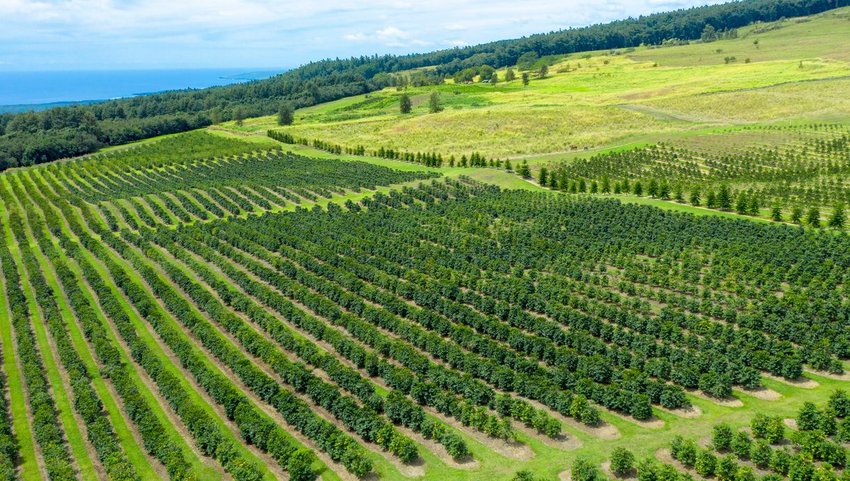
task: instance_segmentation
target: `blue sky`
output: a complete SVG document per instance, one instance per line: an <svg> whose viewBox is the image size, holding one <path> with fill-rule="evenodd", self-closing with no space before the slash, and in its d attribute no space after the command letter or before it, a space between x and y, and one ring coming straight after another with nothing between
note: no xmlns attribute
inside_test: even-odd
<svg viewBox="0 0 850 481"><path fill-rule="evenodd" d="M179 68L284 68L323 58L382 53L421 52L591 24L649 13L718 2L714 0L513 0L377 0L373 1L307 0L291 1L243 0L0 0L0 71Z"/></svg>

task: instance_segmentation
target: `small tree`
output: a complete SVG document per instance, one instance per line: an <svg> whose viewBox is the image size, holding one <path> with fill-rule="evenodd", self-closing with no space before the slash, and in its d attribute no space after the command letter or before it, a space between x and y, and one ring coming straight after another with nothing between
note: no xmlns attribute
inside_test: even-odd
<svg viewBox="0 0 850 481"><path fill-rule="evenodd" d="M806 217L807 224L812 227L818 228L821 227L820 215L820 211L818 207L811 207L808 211Z"/></svg>
<svg viewBox="0 0 850 481"><path fill-rule="evenodd" d="M701 40L706 43L715 41L717 38L716 30L711 24L706 24L702 32L701 36Z"/></svg>
<svg viewBox="0 0 850 481"><path fill-rule="evenodd" d="M758 216L760 213L761 205L758 196L754 195L750 197L748 209L748 214L754 216Z"/></svg>
<svg viewBox="0 0 850 481"><path fill-rule="evenodd" d="M738 468L738 466L734 459L731 455L726 455L719 460L715 469L715 474L718 480L719 481L733 481Z"/></svg>
<svg viewBox="0 0 850 481"><path fill-rule="evenodd" d="M728 424L722 423L723 424L718 424L713 427L712 444L715 450L720 451L729 451L734 434L733 429Z"/></svg>
<svg viewBox="0 0 850 481"><path fill-rule="evenodd" d="M842 418L850 416L850 396L848 396L846 391L840 389L833 392L828 402L829 407L835 411L837 417Z"/></svg>
<svg viewBox="0 0 850 481"><path fill-rule="evenodd" d="M545 78L548 74L548 65L544 63L540 67L538 71L538 77L542 79L543 78Z"/></svg>
<svg viewBox="0 0 850 481"><path fill-rule="evenodd" d="M696 206L700 206L701 204L700 192L699 189L695 188L691 191L690 196L690 201L691 205Z"/></svg>
<svg viewBox="0 0 850 481"><path fill-rule="evenodd" d="M749 458L751 448L752 444L752 440L746 432L741 431L736 433L735 433L731 441L730 449L740 458L745 460Z"/></svg>
<svg viewBox="0 0 850 481"><path fill-rule="evenodd" d="M518 167L517 173L521 176L525 178L529 178L531 177L530 170L528 166L527 161L523 161L523 162L519 168Z"/></svg>
<svg viewBox="0 0 850 481"><path fill-rule="evenodd" d="M401 95L399 103L401 113L406 114L410 113L412 109L412 105L410 97L408 94L405 93Z"/></svg>
<svg viewBox="0 0 850 481"><path fill-rule="evenodd" d="M430 94L429 100L429 111L432 113L437 113L443 110L440 100L440 96L439 92L435 91Z"/></svg>
<svg viewBox="0 0 850 481"><path fill-rule="evenodd" d="M735 206L735 208L737 213L742 215L747 214L748 204L749 204L747 196L744 192L739 192Z"/></svg>
<svg viewBox="0 0 850 481"><path fill-rule="evenodd" d="M650 197L658 197L659 192L659 188L658 183L656 179L652 178L653 179L650 179L648 184L647 193Z"/></svg>
<svg viewBox="0 0 850 481"><path fill-rule="evenodd" d="M771 210L771 218L773 221L780 222L784 219L782 219L782 214L780 206L776 205L774 205Z"/></svg>
<svg viewBox="0 0 850 481"><path fill-rule="evenodd" d="M801 224L802 222L803 211L802 208L798 207L794 207L792 210L791 219L792 222L796 224Z"/></svg>
<svg viewBox="0 0 850 481"><path fill-rule="evenodd" d="M299 449L291 455L287 463L287 470L292 481L312 481L316 479L316 475L313 471L311 466L315 459L315 455L312 451L305 449Z"/></svg>
<svg viewBox="0 0 850 481"><path fill-rule="evenodd" d="M529 72L523 72L522 77L522 82L523 86L528 86L530 81L530 77L528 73Z"/></svg>
<svg viewBox="0 0 850 481"><path fill-rule="evenodd" d="M845 209L843 203L838 203L833 207L833 211L828 221L829 228L830 227L838 229L842 229L845 225L846 221Z"/></svg>
<svg viewBox="0 0 850 481"><path fill-rule="evenodd" d="M233 117L237 126L242 126L245 118L245 113L242 107L240 106L235 109Z"/></svg>
<svg viewBox="0 0 850 481"><path fill-rule="evenodd" d="M805 402L799 411L796 419L799 430L804 431L811 431L819 429L821 421L820 420L820 413L815 404L811 402Z"/></svg>
<svg viewBox="0 0 850 481"><path fill-rule="evenodd" d="M515 80L516 76L515 72L512 68L508 68L506 71L504 79L507 83L508 82Z"/></svg>
<svg viewBox="0 0 850 481"><path fill-rule="evenodd" d="M497 84L499 81L498 73L495 71L493 71L489 79L489 83L493 84Z"/></svg>
<svg viewBox="0 0 850 481"><path fill-rule="evenodd" d="M541 167L539 174L539 183L542 187L547 185L549 180L548 169L544 166L545 167Z"/></svg>
<svg viewBox="0 0 850 481"><path fill-rule="evenodd" d="M770 418L765 439L771 444L779 444L785 439L785 427L784 420L779 416L775 416Z"/></svg>
<svg viewBox="0 0 850 481"><path fill-rule="evenodd" d="M670 198L670 187L667 181L662 181L660 184L658 189L659 197L664 200L669 200Z"/></svg>
<svg viewBox="0 0 850 481"><path fill-rule="evenodd" d="M586 459L580 457L575 460L571 470L571 479L574 481L597 481L600 477L597 467Z"/></svg>
<svg viewBox="0 0 850 481"><path fill-rule="evenodd" d="M750 458L756 466L763 469L769 466L772 455L772 448L764 441L760 440L753 444L750 453Z"/></svg>
<svg viewBox="0 0 850 481"><path fill-rule="evenodd" d="M278 113L277 121L279 125L289 125L293 124L294 120L294 110L293 106L288 102L284 102L280 107Z"/></svg>
<svg viewBox="0 0 850 481"><path fill-rule="evenodd" d="M710 452L705 450L701 450L697 453L695 465L694 467L697 473L704 477L710 477L714 475L717 462L717 458Z"/></svg>
<svg viewBox="0 0 850 481"><path fill-rule="evenodd" d="M726 185L720 185L717 196L717 205L720 209L725 210L731 210L732 206L731 193Z"/></svg>
<svg viewBox="0 0 850 481"><path fill-rule="evenodd" d="M611 456L611 470L617 477L624 477L629 475L632 471L634 467L634 456L632 452L622 447L618 447L613 450Z"/></svg>

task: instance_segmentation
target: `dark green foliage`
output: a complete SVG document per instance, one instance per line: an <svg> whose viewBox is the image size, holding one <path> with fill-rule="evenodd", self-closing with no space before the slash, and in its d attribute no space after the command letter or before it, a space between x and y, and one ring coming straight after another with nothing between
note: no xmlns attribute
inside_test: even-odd
<svg viewBox="0 0 850 481"><path fill-rule="evenodd" d="M720 451L727 451L731 448L734 432L732 428L727 424L718 424L713 427L712 438L712 445L715 450Z"/></svg>
<svg viewBox="0 0 850 481"><path fill-rule="evenodd" d="M811 402L806 402L799 411L796 419L798 429L805 431L809 431L819 429L821 421L821 415L816 405Z"/></svg>
<svg viewBox="0 0 850 481"><path fill-rule="evenodd" d="M622 477L628 476L634 470L634 456L631 451L621 447L618 447L613 450L611 454L610 463L612 473L617 476Z"/></svg>
<svg viewBox="0 0 850 481"><path fill-rule="evenodd" d="M719 459L714 470L714 474L718 481L734 481L738 470L738 466L734 458L730 455L726 455Z"/></svg>
<svg viewBox="0 0 850 481"><path fill-rule="evenodd" d="M735 433L731 441L730 446L731 451L740 459L747 460L749 457L752 445L752 440L746 432L740 431Z"/></svg>
<svg viewBox="0 0 850 481"><path fill-rule="evenodd" d="M573 463L571 470L571 479L575 481L597 481L601 478L601 474L596 466L586 459L579 456Z"/></svg>
<svg viewBox="0 0 850 481"><path fill-rule="evenodd" d="M799 207L795 207L792 209L791 222L798 224L798 225L802 223L803 210Z"/></svg>
<svg viewBox="0 0 850 481"><path fill-rule="evenodd" d="M829 407L833 409L836 416L843 419L850 416L850 398L844 390L836 390L831 395L828 402Z"/></svg>
<svg viewBox="0 0 850 481"><path fill-rule="evenodd" d="M705 450L699 450L696 455L694 466L695 471L700 475L704 477L711 477L715 475L717 467L717 457L710 452Z"/></svg>
<svg viewBox="0 0 850 481"><path fill-rule="evenodd" d="M834 205L828 221L828 226L837 229L841 229L845 227L846 219L845 208L843 203L839 203Z"/></svg>
<svg viewBox="0 0 850 481"><path fill-rule="evenodd" d="M772 448L764 441L758 440L752 446L749 457L756 466L762 469L764 469L768 467L770 463L772 455Z"/></svg>
<svg viewBox="0 0 850 481"><path fill-rule="evenodd" d="M399 101L399 109L401 114L407 114L411 112L412 108L412 104L411 99L409 95L405 93L400 96Z"/></svg>
<svg viewBox="0 0 850 481"><path fill-rule="evenodd" d="M293 105L289 102L283 102L278 111L277 117L277 121L278 125L285 126L293 124L294 120L294 109Z"/></svg>
<svg viewBox="0 0 850 481"><path fill-rule="evenodd" d="M51 480L71 480L76 479L69 452L63 438L63 432L59 424L58 416L42 361L31 326L30 313L27 300L21 286L21 279L8 247L5 242L0 247L0 265L3 271L17 350L32 414L32 431L43 456L46 470ZM13 225L13 232L19 232L22 224L19 218L13 217L11 221ZM6 439L7 455L11 454L8 433ZM6 474L11 474L7 465L4 470ZM13 458L4 460L15 462Z"/></svg>
<svg viewBox="0 0 850 481"><path fill-rule="evenodd" d="M812 227L818 228L821 227L820 212L819 207L810 207L806 214L806 224Z"/></svg>
<svg viewBox="0 0 850 481"><path fill-rule="evenodd" d="M527 161L523 161L523 162L517 170L517 173L522 177L526 178L530 178L531 176L530 170L528 166Z"/></svg>
<svg viewBox="0 0 850 481"><path fill-rule="evenodd" d="M440 98L440 93L437 91L435 91L430 94L429 99L429 111L432 113L437 113L443 110Z"/></svg>

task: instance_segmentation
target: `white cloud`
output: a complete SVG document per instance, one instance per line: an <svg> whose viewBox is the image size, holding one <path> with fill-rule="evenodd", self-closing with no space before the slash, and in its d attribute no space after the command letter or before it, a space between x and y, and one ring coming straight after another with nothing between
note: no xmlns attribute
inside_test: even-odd
<svg viewBox="0 0 850 481"><path fill-rule="evenodd" d="M0 0L0 67L24 70L42 67L83 68L241 66L291 66L320 58L389 52L402 53L428 50L437 46L459 46L583 25L719 0L568 0L561 2L546 0L432 0L428 2L414 2L407 0L325 0L318 2L266 0Z"/></svg>
<svg viewBox="0 0 850 481"><path fill-rule="evenodd" d="M367 40L369 37L366 35L362 33L358 32L358 33L351 34L347 34L342 37L346 40L353 41L358 41L358 42Z"/></svg>
<svg viewBox="0 0 850 481"><path fill-rule="evenodd" d="M365 34L361 32L343 35L343 39L350 41L357 42L373 41L390 48L403 48L411 46L427 46L433 43L426 41L414 37L410 32L402 30L394 26L387 26L373 32L372 34Z"/></svg>

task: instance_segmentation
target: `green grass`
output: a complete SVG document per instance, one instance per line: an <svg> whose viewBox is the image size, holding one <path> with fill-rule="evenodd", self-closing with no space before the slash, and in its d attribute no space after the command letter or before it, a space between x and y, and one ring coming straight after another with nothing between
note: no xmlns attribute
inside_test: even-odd
<svg viewBox="0 0 850 481"><path fill-rule="evenodd" d="M194 453L194 448L189 444L193 441L184 439L174 427L170 420L160 406L156 398L145 386L144 380L138 372L143 369L137 366L131 372L132 377L149 404L154 407L154 411L160 421L170 433L172 438L181 448L185 457L193 467L193 472L197 473L200 479L216 480L222 478L219 470L212 466L213 461L207 458L202 458ZM162 349L147 330L134 309L127 301L117 286L113 283L107 282L109 286L122 308L126 312L136 328L137 334L147 341L147 345L164 361L165 354ZM81 250L82 254L92 265L97 272L105 279L112 278L109 273L99 260L86 250ZM195 391L186 386L186 391L194 402L198 403L215 417L214 412ZM115 346L120 346L119 336L111 329L106 329L106 333ZM136 365L123 349L118 350L126 365ZM164 368L172 371L179 378L183 378L169 362L163 362ZM78 277L82 279L82 274L78 266L72 265L72 269ZM62 228L69 237L76 238L64 224ZM87 286L86 292L93 299L94 295ZM101 314L101 321L104 325L108 325Z"/></svg>
<svg viewBox="0 0 850 481"><path fill-rule="evenodd" d="M805 19L787 20L780 29L753 35L753 27L742 28L737 39L662 48L641 47L628 52L594 52L589 59L579 54L568 56L550 68L547 79L534 79L527 88L521 82L413 87L406 89L413 99L413 113L406 115L398 113L398 97L402 94L396 87L297 110L295 125L283 128L297 137L317 138L346 146L389 147L405 150L459 155L477 151L493 157L524 157L571 151L571 147L598 149L715 127L781 120L850 120L850 84L848 64L850 60L850 9L846 8ZM261 134L270 128L278 128L274 116L245 120L240 127L231 122L215 128L244 134ZM433 91L440 91L444 111L430 115L426 97ZM737 61L725 64L724 57L735 57Z"/></svg>
<svg viewBox="0 0 850 481"><path fill-rule="evenodd" d="M17 440L20 454L20 463L19 467L22 481L33 481L42 479L38 463L34 440L27 417L27 402L22 374L18 368L15 351L13 333L5 287L5 279L0 283L3 287L0 291L0 306L4 306L0 315L0 340L2 340L3 368L9 393L9 412L12 422L12 428ZM5 206L0 205L0 216L7 217ZM4 241L9 242L4 231Z"/></svg>
<svg viewBox="0 0 850 481"><path fill-rule="evenodd" d="M96 479L96 474L94 462L88 455L85 436L82 430L82 424L76 422L71 396L66 390L60 374L60 367L50 347L45 327L45 321L42 317L35 295L29 283L29 273L24 269L20 269L21 287L27 298L31 315L31 322L47 378L51 386L51 391L60 422L70 449L71 454L83 479ZM8 220L4 220L6 241L12 255L18 265L22 266L18 244L13 239ZM34 239L29 239L31 247L37 249ZM8 178L4 176L2 180L7 183L9 189Z"/></svg>
<svg viewBox="0 0 850 481"><path fill-rule="evenodd" d="M64 295L57 295L56 300L64 318L67 331L74 346L92 378L92 384L104 406L119 442L139 476L145 480L152 480L158 477L147 457L142 446L137 443L132 434L132 429L121 412L116 400L109 391L85 339L78 325L74 314L69 306ZM63 289L58 281L52 266L37 245L33 245L33 250L42 268L43 273L48 284L55 293L62 293ZM56 247L63 259L67 263L62 250Z"/></svg>

